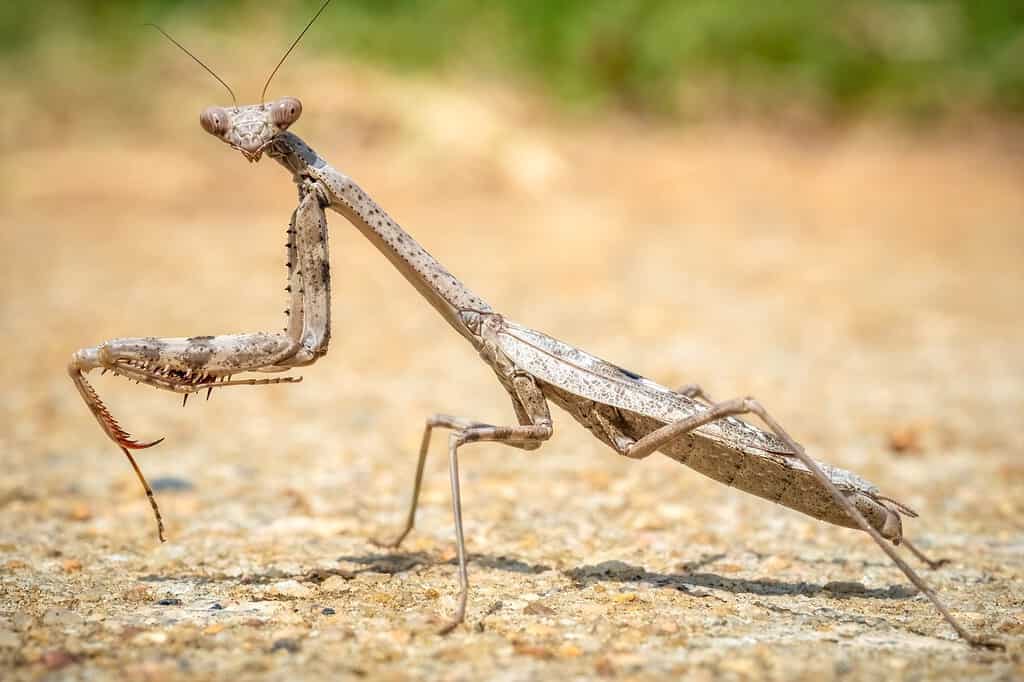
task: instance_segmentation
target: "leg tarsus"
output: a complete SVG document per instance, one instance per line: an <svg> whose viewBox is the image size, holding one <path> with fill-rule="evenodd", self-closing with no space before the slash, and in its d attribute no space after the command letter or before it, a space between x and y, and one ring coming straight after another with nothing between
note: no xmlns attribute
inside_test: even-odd
<svg viewBox="0 0 1024 682"><path fill-rule="evenodd" d="M546 441L552 434L550 415L529 415L535 420L535 424L504 427L485 425L474 426L451 433L449 444L449 467L458 564L460 589L457 608L452 620L443 627L440 633L447 634L464 621L469 588L467 562L462 520L461 499L458 469L458 448L468 443L483 442L499 442L504 444L517 446L528 442L536 443ZM547 407L545 403L542 408L546 413Z"/></svg>
<svg viewBox="0 0 1024 682"><path fill-rule="evenodd" d="M439 630L439 634L444 635L449 633L464 621L468 594L468 574L461 509L461 499L458 466L458 447L463 444L468 430L452 433L449 440L449 470L458 562L459 584L458 604L455 613L450 621Z"/></svg>
<svg viewBox="0 0 1024 682"><path fill-rule="evenodd" d="M920 561L930 568L928 569L935 570L952 562L948 559L942 558L935 560L930 558L922 552L906 538L902 538L901 543Z"/></svg>
<svg viewBox="0 0 1024 682"><path fill-rule="evenodd" d="M443 626L436 633L442 636L449 634L465 621L465 615L468 598L468 584L460 589L456 610L452 618Z"/></svg>
<svg viewBox="0 0 1024 682"><path fill-rule="evenodd" d="M158 537L161 542L165 542L164 527L162 516L160 511L153 491L136 461L130 452L127 448L121 447L122 451L128 459L138 478L143 487L149 501L154 514L157 525Z"/></svg>
<svg viewBox="0 0 1024 682"><path fill-rule="evenodd" d="M814 460L807 455L803 449L764 408L760 403L752 398L742 400L752 413L756 414L797 456L811 471L814 476L832 495L835 500L858 524L890 558L904 574L928 599L957 634L971 645L989 648L1003 648L1002 644L996 641L978 637L968 632L948 610L937 594L898 554L893 546L886 542L880 534L829 479Z"/></svg>

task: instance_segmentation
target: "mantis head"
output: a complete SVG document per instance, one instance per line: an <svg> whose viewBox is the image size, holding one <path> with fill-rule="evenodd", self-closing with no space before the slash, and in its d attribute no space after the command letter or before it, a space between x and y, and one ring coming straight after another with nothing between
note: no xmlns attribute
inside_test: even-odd
<svg viewBox="0 0 1024 682"><path fill-rule="evenodd" d="M258 161L267 147L294 122L301 116L302 105L299 99L292 97L285 97L269 103L264 102L268 87L281 66L308 30L332 1L324 0L319 9L291 44L271 73L263 87L258 105L238 106L234 93L228 84L196 56L156 24L145 24L156 30L186 54L223 86L231 96L233 105L229 108L219 107L208 107L200 114L200 123L203 129L242 153L251 162Z"/></svg>
<svg viewBox="0 0 1024 682"><path fill-rule="evenodd" d="M256 105L234 106L227 108L213 106L205 109L200 116L200 124L205 131L218 138L240 152L251 162L259 161L264 151L275 139L300 117L302 110L302 105L299 99L292 97L285 97L272 102Z"/></svg>

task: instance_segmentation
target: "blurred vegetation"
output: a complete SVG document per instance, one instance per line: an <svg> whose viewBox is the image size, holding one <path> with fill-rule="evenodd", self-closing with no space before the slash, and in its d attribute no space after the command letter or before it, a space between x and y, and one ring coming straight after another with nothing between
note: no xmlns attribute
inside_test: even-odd
<svg viewBox="0 0 1024 682"><path fill-rule="evenodd" d="M490 78L515 78L541 84L568 102L672 113L713 105L764 110L797 104L839 115L877 109L923 115L965 110L1024 113L1024 0L868 0L841 2L818 0L522 0L503 2L479 0L335 0L302 47L308 51L333 52L407 69L481 72ZM137 27L148 20L161 23L200 53L211 35L244 32L252 24L280 28L280 35L295 34L320 3L316 0L270 3L254 0L48 0L44 3L8 0L0 4L0 60L29 60L47 45L72 40L92 45L93 53L115 62L131 60L140 50L151 50L159 38Z"/></svg>

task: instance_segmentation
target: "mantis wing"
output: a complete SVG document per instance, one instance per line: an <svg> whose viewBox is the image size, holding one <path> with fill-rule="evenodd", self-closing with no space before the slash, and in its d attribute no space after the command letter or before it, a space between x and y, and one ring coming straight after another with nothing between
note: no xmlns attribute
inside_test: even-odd
<svg viewBox="0 0 1024 682"><path fill-rule="evenodd" d="M498 334L498 347L513 363L543 381L580 397L652 418L668 424L704 411L705 407L693 399L671 390L639 375L530 328L505 320ZM701 427L697 431L701 436L747 453L762 456L766 453L793 455L781 440L738 419L729 417ZM797 461L789 460L788 467L802 468Z"/></svg>
<svg viewBox="0 0 1024 682"><path fill-rule="evenodd" d="M514 364L545 382L577 396L650 418L665 424L674 422L707 410L705 406L688 397L530 328L505 320L498 334L498 347ZM764 471L774 471L770 465L811 476L810 469L777 437L734 417L726 417L697 428L693 433L725 450L748 456L748 466L761 464ZM750 485L732 478L729 484L819 518L850 525L845 512L837 511L834 518L828 518L818 509L808 510L805 499L782 500L759 489L771 479L766 474ZM858 491L873 499L880 493L877 487L852 472L821 462L817 463L839 489ZM687 452L687 458L678 460L720 481L716 471L721 458L709 457L705 466ZM821 494L823 505L832 506L831 499L815 480L809 484ZM662 451L673 459L678 459L670 450Z"/></svg>

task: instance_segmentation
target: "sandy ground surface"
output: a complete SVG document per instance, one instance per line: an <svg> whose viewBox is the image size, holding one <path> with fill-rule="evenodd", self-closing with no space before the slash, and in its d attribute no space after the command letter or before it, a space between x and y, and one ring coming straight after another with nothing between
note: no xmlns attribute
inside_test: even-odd
<svg viewBox="0 0 1024 682"><path fill-rule="evenodd" d="M380 550L367 538L394 532L403 516L424 416L440 411L505 424L513 414L500 388L468 347L340 216L332 216L335 326L331 351L297 386L228 389L182 409L178 398L107 376L95 384L124 425L141 438L168 437L140 458L168 519L168 543L159 544L146 500L122 455L103 437L63 372L71 350L116 336L201 334L281 327L284 228L295 197L288 178L270 161L252 167L195 125L211 87L167 86L151 117L107 115L100 101L83 113L47 109L39 126L4 131L0 196L0 329L4 354L0 417L0 662L3 679L553 679L1007 679L1024 677L1024 492L1024 361L1020 298L1024 280L1024 150L1016 133L969 126L924 132L875 125L842 130L721 123L671 129L629 120L566 120L513 93L388 79L356 70L319 68L318 92L284 76L280 89L306 96L306 114L294 130L357 179L444 263L505 314L667 384L700 382L715 396L757 395L818 458L857 471L922 513L906 530L924 549L952 563L927 575L966 626L1004 640L1005 654L970 650L864 535L824 524L716 484L666 458L624 462L558 411L553 441L534 454L476 445L463 456L463 491L473 586L467 624L446 638L433 633L454 607L455 565L445 459L438 441L428 466L418 527L399 551Z"/></svg>

